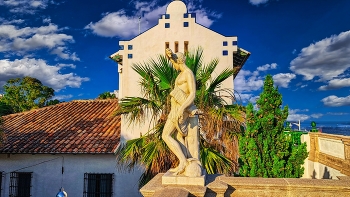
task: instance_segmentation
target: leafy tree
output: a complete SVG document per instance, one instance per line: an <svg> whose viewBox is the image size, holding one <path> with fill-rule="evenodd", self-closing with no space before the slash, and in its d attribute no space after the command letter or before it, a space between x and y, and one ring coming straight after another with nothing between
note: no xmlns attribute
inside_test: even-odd
<svg viewBox="0 0 350 197"><path fill-rule="evenodd" d="M164 55L159 55L157 60L152 59L146 63L140 64L134 64L133 69L141 76L140 85L144 97L129 97L122 99L117 115L122 114L128 119L130 124L135 123L143 123L148 116L152 121L152 129L147 133L139 138L127 141L125 144L120 146L116 152L118 165L124 169L131 170L140 164L145 167L145 171L140 178L139 187L146 183L159 172L166 172L169 168L177 165L177 160L174 154L170 151L161 137L163 128L170 110L170 92L172 89L178 73L171 65L170 61ZM199 49L194 52L187 54L186 64L193 72L196 77L196 83L197 89L195 103L201 113L200 117L201 149L200 155L202 164L208 173L220 173L233 174L237 169L234 161L237 156L235 150L237 147L231 149L235 142L233 133L240 131L240 126L244 120L242 112L236 107L226 102L225 98L220 96L224 91L228 95L233 98L232 91L221 88L221 83L225 80L234 75L236 71L231 69L224 69L218 76L213 79L212 74L218 64L218 59L214 59L205 66L202 62L202 50Z"/></svg>
<svg viewBox="0 0 350 197"><path fill-rule="evenodd" d="M55 105L63 102L58 100L59 99L55 99L53 100L49 100L45 102L45 106Z"/></svg>
<svg viewBox="0 0 350 197"><path fill-rule="evenodd" d="M17 78L8 80L4 86L4 94L2 98L3 102L12 108L13 112L18 113L16 112L21 112L45 106L46 101L48 101L54 94L54 89L43 85L40 80L27 76L22 78Z"/></svg>
<svg viewBox="0 0 350 197"><path fill-rule="evenodd" d="M271 75L268 75L265 80L263 90L257 102L257 109L256 111L251 103L246 107L246 129L242 136L239 139L240 165L240 176L259 177L286 177L295 178L303 176L304 169L302 165L307 157L306 142L296 147L292 142L291 137L284 134L284 123L288 115L288 107L286 106L281 110L282 100L282 95L278 92L278 88L274 87L274 83Z"/></svg>
<svg viewBox="0 0 350 197"><path fill-rule="evenodd" d="M6 104L2 99L1 97L0 100L0 116L9 115L7 114L12 114L13 112L13 111L12 107Z"/></svg>
<svg viewBox="0 0 350 197"><path fill-rule="evenodd" d="M116 95L112 93L107 91L108 92L104 92L100 94L99 95L97 99L115 99L116 97Z"/></svg>

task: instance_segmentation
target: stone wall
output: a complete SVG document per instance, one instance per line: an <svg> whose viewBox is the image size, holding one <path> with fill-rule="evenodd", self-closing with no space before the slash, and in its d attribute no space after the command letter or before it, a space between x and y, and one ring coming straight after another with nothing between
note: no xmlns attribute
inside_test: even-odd
<svg viewBox="0 0 350 197"><path fill-rule="evenodd" d="M341 177L337 180L325 179L309 179L287 178L260 178L238 177L227 177L223 175L207 175L206 186L170 185L162 185L161 180L161 176L164 174L159 174L139 191L146 197L155 197L172 196L183 197L187 196L224 197L244 197L248 196L271 197L284 197L305 196L309 197L332 196L343 197L350 196L350 177Z"/></svg>
<svg viewBox="0 0 350 197"><path fill-rule="evenodd" d="M309 156L306 160L304 166L305 170L303 178L311 178L324 179L330 178L337 179L336 176L350 176L350 136L335 135L322 133L310 133L307 135L302 136L302 141L307 142L308 146Z"/></svg>

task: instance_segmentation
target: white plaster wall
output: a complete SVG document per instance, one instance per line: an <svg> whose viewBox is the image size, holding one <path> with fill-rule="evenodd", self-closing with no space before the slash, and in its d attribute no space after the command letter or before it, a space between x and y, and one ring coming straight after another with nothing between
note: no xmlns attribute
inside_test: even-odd
<svg viewBox="0 0 350 197"><path fill-rule="evenodd" d="M303 178L307 178L322 179L338 179L337 176L346 176L339 171L335 169L325 165L317 162L313 162L308 160L307 162L307 166L308 164L310 171L309 169L308 174L304 174Z"/></svg>
<svg viewBox="0 0 350 197"><path fill-rule="evenodd" d="M64 158L64 163L63 186L69 197L76 197L83 196L84 178L84 173L114 173L113 192L113 197L122 196L128 196L132 197L141 195L138 190L138 177L140 176L140 172L136 170L134 173L119 173L116 168L115 156L112 154L95 155L89 154L80 154L75 155L71 154L56 155L46 154L38 154L34 155L28 154L16 154L12 155L0 154L0 171L4 171L5 175L3 179L2 191L1 196L9 196L10 172L17 170L19 172L33 172L31 193L33 197L46 197L55 196L58 192L61 186L61 182L62 176L61 172L62 162L62 155ZM39 163L50 160L52 159L56 159L51 161L40 164ZM29 167L21 170L18 170L25 167Z"/></svg>
<svg viewBox="0 0 350 197"><path fill-rule="evenodd" d="M304 161L303 168L304 166L304 173L302 177L300 178L311 178L312 173L313 169L313 166L310 166L309 163L309 155ZM302 143L306 142L307 146L307 151L309 154L310 150L310 136L308 135L301 135L301 143Z"/></svg>
<svg viewBox="0 0 350 197"><path fill-rule="evenodd" d="M319 146L320 152L337 157L343 159L345 159L345 148L343 142L340 140L331 139L320 137L318 138L319 142Z"/></svg>
<svg viewBox="0 0 350 197"><path fill-rule="evenodd" d="M167 14L170 14L170 19L165 19L164 14L159 21L159 24L129 41L120 41L118 45L124 45L124 50L117 51L118 54L123 55L123 65L118 67L123 69L119 76L119 95L121 99L128 96L142 96L138 81L139 81L138 75L131 68L134 63L139 63L146 62L151 58L157 59L157 55L165 53L165 43L169 41L169 46L175 53L175 42L178 42L179 52L184 52L184 42L188 40L190 52L200 46L203 48L204 64L215 58L219 58L219 65L215 71L216 75L226 68L232 68L233 64L233 53L237 51L237 45L233 45L232 41L237 41L237 36L232 36L226 37L196 23L189 13L189 18L184 18L183 14L188 12L185 4L181 1L173 1L168 5ZM129 128L124 118L122 120L122 125L121 129L122 133L122 141L123 141L139 137L140 133L145 133L149 127L148 123L140 127L133 128ZM227 88L233 90L234 86L233 81L233 76L230 79L226 80L221 88ZM223 56L223 50L228 50L228 56ZM189 22L189 27L184 27L184 22ZM170 28L165 28L165 23L170 23ZM228 45L223 47L223 41L227 41ZM133 49L128 51L128 45L132 45ZM132 59L128 59L128 53L133 55Z"/></svg>

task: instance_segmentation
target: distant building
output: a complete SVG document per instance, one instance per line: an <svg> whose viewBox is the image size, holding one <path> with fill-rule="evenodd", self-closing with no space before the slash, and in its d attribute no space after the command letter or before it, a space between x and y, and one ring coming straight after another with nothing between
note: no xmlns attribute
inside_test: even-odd
<svg viewBox="0 0 350 197"><path fill-rule="evenodd" d="M23 196L44 197L55 196L62 185L69 196L100 196L102 192L107 196L140 196L138 189L138 179L140 174L136 168L136 173L122 173L117 170L116 162L114 153L119 144L120 136L120 116L112 116L118 105L118 99L79 101L67 102L26 112L3 116L4 123L3 128L7 140L0 147L0 196Z"/></svg>
<svg viewBox="0 0 350 197"><path fill-rule="evenodd" d="M137 75L132 68L132 64L145 62L152 58L156 58L158 54L165 54L165 48L169 48L176 52L185 52L196 49L198 47L202 47L204 51L204 62L208 62L214 58L219 58L220 62L215 72L219 73L227 67L235 68L239 71L251 53L238 47L238 40L237 36L225 36L201 25L196 22L196 13L188 13L186 5L181 1L172 1L168 6L165 14L162 15L157 25L128 41L119 41L119 50L110 56L114 61L118 62L119 80L119 98L131 96L141 96ZM128 123L122 118L122 140L126 140L134 138L147 131L148 125L146 125L142 128L128 128ZM233 81L235 77L232 77L223 83L223 88L234 89Z"/></svg>

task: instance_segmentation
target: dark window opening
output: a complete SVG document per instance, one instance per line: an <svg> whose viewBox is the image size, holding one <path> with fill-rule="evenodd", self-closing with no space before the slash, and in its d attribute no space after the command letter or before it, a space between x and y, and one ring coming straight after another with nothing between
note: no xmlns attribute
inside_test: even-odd
<svg viewBox="0 0 350 197"><path fill-rule="evenodd" d="M189 25L189 23L188 22L184 22L184 27L188 27Z"/></svg>
<svg viewBox="0 0 350 197"><path fill-rule="evenodd" d="M165 19L170 19L170 14L165 14Z"/></svg>
<svg viewBox="0 0 350 197"><path fill-rule="evenodd" d="M169 48L169 42L165 42L165 48Z"/></svg>
<svg viewBox="0 0 350 197"><path fill-rule="evenodd" d="M128 59L132 59L133 58L133 54L128 54Z"/></svg>
<svg viewBox="0 0 350 197"><path fill-rule="evenodd" d="M176 40L175 45L175 52L176 54L179 50L178 51L179 46L178 48L178 42Z"/></svg>
<svg viewBox="0 0 350 197"><path fill-rule="evenodd" d="M188 13L184 13L184 18L188 18Z"/></svg>
<svg viewBox="0 0 350 197"><path fill-rule="evenodd" d="M124 50L124 45L119 45L119 49L122 50Z"/></svg>
<svg viewBox="0 0 350 197"><path fill-rule="evenodd" d="M170 28L170 23L165 23L165 28Z"/></svg>
<svg viewBox="0 0 350 197"><path fill-rule="evenodd" d="M188 41L184 41L184 52L185 54L188 53L188 46L189 42Z"/></svg>
<svg viewBox="0 0 350 197"><path fill-rule="evenodd" d="M232 41L232 45L234 46L237 45L237 41Z"/></svg>
<svg viewBox="0 0 350 197"><path fill-rule="evenodd" d="M191 18L196 18L196 13L191 13Z"/></svg>
<svg viewBox="0 0 350 197"><path fill-rule="evenodd" d="M132 50L133 49L133 45L128 45L128 50Z"/></svg>
<svg viewBox="0 0 350 197"><path fill-rule="evenodd" d="M32 173L30 172L11 172L10 177L10 189L9 196L12 197L31 197L31 185Z"/></svg>
<svg viewBox="0 0 350 197"><path fill-rule="evenodd" d="M224 50L223 53L224 56L227 56L228 55L228 51L226 50Z"/></svg>
<svg viewBox="0 0 350 197"><path fill-rule="evenodd" d="M223 46L228 46L228 45L227 41L223 41Z"/></svg>
<svg viewBox="0 0 350 197"><path fill-rule="evenodd" d="M85 173L84 176L84 190L83 197L112 197L113 191L113 174L99 174Z"/></svg>

